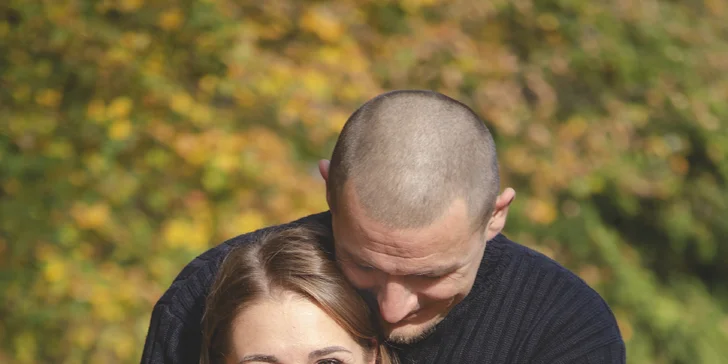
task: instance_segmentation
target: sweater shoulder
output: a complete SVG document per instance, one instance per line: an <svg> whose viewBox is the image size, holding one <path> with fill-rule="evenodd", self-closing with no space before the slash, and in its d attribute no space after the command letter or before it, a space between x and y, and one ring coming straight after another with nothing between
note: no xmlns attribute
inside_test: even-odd
<svg viewBox="0 0 728 364"><path fill-rule="evenodd" d="M522 292L526 293L522 299L527 300L530 307L525 311L531 311L533 316L526 315L529 327L525 329L540 337L542 343L550 341L551 349L557 347L561 348L565 345L583 346L587 348L621 341L621 336L616 319L607 303L599 293L576 274L556 261L535 250L512 241L502 236L500 240L504 250L511 258L508 270L510 280L523 288Z"/></svg>
<svg viewBox="0 0 728 364"><path fill-rule="evenodd" d="M582 290L598 296L598 293L576 274L555 260L533 249L511 240L501 234L496 239L505 255L509 257L510 269L526 269L532 272L536 271L542 274L550 275L559 280L564 280L567 285L572 288Z"/></svg>

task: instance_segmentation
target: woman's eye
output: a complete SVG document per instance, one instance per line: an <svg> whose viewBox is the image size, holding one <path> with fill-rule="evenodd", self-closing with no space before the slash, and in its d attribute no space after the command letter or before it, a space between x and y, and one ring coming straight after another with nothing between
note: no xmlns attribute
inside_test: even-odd
<svg viewBox="0 0 728 364"><path fill-rule="evenodd" d="M342 362L340 360L336 359L323 359L318 361L317 360L316 364L342 364Z"/></svg>

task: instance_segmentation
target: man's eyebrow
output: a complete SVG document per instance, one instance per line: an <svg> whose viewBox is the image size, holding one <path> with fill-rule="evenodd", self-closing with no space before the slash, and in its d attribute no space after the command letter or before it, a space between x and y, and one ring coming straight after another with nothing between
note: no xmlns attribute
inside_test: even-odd
<svg viewBox="0 0 728 364"><path fill-rule="evenodd" d="M446 275L455 271L460 267L457 266L442 266L438 267L434 267L422 272L407 274L405 275L411 276L415 276L422 277L427 276L438 277ZM347 250L345 249L337 249L337 252L342 253L338 256L341 261L347 261L363 267L370 268L378 269L377 267L361 259Z"/></svg>
<svg viewBox="0 0 728 364"><path fill-rule="evenodd" d="M252 362L261 362L275 364L279 364L281 363L275 356L259 354L254 354L252 355L248 355L242 358L238 363L238 364L242 364Z"/></svg>
<svg viewBox="0 0 728 364"><path fill-rule="evenodd" d="M350 351L343 347L339 346L331 346L325 348L316 350L311 352L309 355L309 359L311 360L337 352L346 352L351 354L351 351Z"/></svg>
<svg viewBox="0 0 728 364"><path fill-rule="evenodd" d="M343 253L343 258L340 254L338 258L344 261L349 261L361 266L372 267L374 267L372 265L366 262L345 249L337 249L337 252L342 253Z"/></svg>
<svg viewBox="0 0 728 364"><path fill-rule="evenodd" d="M456 270L456 268L452 267L442 267L440 268L435 268L415 274L417 276L442 276L452 272Z"/></svg>

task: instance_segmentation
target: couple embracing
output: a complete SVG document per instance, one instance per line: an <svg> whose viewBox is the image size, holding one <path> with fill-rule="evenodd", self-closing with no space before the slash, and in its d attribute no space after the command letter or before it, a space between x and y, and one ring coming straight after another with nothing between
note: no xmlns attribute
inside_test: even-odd
<svg viewBox="0 0 728 364"><path fill-rule="evenodd" d="M142 364L181 363L371 364L413 363L625 363L625 348L614 315L601 297L573 273L547 257L508 239L502 233L515 192L511 187L501 190L495 145L488 129L470 107L436 92L404 90L382 94L364 104L349 118L338 140L331 159L319 163L330 211L238 236L202 254L186 266L154 308L142 360Z"/></svg>

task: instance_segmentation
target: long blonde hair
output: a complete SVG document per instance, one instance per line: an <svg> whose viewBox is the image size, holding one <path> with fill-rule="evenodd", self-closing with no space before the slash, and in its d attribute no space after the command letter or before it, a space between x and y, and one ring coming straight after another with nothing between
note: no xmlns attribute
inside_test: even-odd
<svg viewBox="0 0 728 364"><path fill-rule="evenodd" d="M272 291L282 291L295 293L309 299L320 307L354 338L371 355L377 355L377 364L393 364L397 361L384 345L371 310L354 288L350 285L336 265L329 247L333 246L331 234L305 227L295 227L267 234L255 242L235 247L223 261L206 301L202 323L203 337L200 364L215 364L223 362L231 347L230 342L231 325L237 315L259 298L269 296Z"/></svg>

